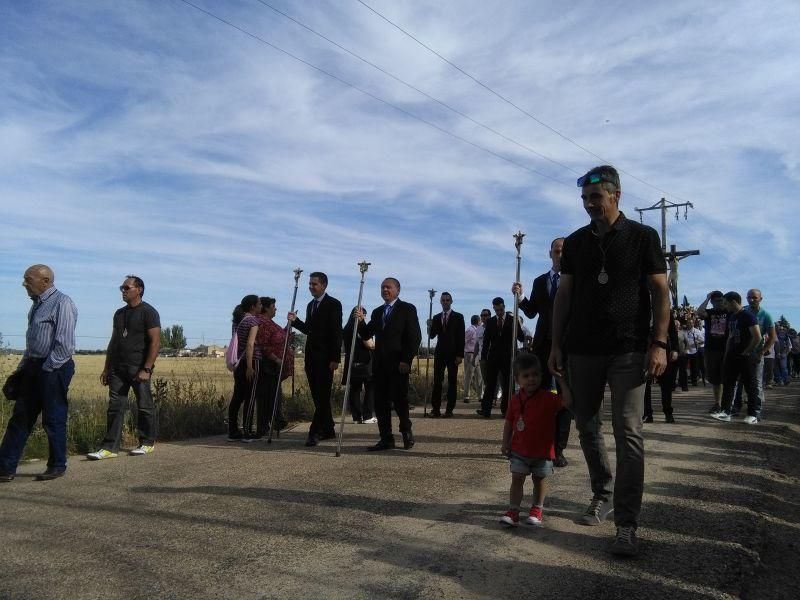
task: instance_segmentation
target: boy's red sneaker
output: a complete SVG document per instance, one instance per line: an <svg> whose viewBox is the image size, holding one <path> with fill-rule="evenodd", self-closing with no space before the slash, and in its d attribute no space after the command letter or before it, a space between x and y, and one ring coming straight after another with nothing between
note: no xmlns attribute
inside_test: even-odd
<svg viewBox="0 0 800 600"><path fill-rule="evenodd" d="M534 526L542 526L543 517L542 516L542 509L535 506L531 508L529 515L526 520L526 524L527 523Z"/></svg>
<svg viewBox="0 0 800 600"><path fill-rule="evenodd" d="M513 510L509 510L500 518L500 522L509 526L515 527L519 525L519 513Z"/></svg>

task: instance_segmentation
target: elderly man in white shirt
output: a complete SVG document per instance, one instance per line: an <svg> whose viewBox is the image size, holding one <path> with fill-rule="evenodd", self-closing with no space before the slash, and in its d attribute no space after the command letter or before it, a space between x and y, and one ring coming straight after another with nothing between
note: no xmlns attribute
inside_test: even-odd
<svg viewBox="0 0 800 600"><path fill-rule="evenodd" d="M481 318L477 315L471 316L471 325L466 329L465 336L464 361L465 368L464 373L464 398L463 400L466 404L470 399L470 393L473 387L477 392L476 397L481 398L483 390L483 380L478 360L480 356L480 345L483 335L483 326L481 322Z"/></svg>

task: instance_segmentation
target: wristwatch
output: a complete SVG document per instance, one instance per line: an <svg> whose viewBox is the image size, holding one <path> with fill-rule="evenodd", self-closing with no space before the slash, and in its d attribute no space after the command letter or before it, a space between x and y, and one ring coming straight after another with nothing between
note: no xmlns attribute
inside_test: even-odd
<svg viewBox="0 0 800 600"><path fill-rule="evenodd" d="M656 346L662 349L667 350L669 345L665 342L660 340L654 339L652 340L651 341L651 345Z"/></svg>

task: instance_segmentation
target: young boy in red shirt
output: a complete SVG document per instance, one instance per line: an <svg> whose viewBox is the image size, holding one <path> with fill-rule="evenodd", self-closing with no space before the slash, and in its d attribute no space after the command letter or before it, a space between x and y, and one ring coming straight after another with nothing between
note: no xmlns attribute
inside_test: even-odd
<svg viewBox="0 0 800 600"><path fill-rule="evenodd" d="M541 387L542 379L542 367L534 354L520 353L515 359L513 366L514 377L521 390L512 397L506 414L501 452L509 458L512 477L510 492L510 509L499 519L502 523L517 527L525 480L530 474L533 478L534 486L532 506L526 523L536 526L542 526L542 507L548 488L547 477L553 473L554 445L556 415L562 407L570 407L569 393L565 382L561 382L562 395L557 395Z"/></svg>

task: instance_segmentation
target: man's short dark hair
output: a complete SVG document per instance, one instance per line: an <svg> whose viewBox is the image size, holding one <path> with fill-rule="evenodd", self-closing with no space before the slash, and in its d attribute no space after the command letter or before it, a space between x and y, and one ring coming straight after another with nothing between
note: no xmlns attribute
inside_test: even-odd
<svg viewBox="0 0 800 600"><path fill-rule="evenodd" d="M550 248L550 250L552 250L556 242L565 240L565 238L563 237L557 237L551 241Z"/></svg>
<svg viewBox="0 0 800 600"><path fill-rule="evenodd" d="M450 292L445 291L441 293L441 296L448 296L452 301L452 296Z"/></svg>
<svg viewBox="0 0 800 600"><path fill-rule="evenodd" d="M723 298L724 295L722 291L717 290L713 290L709 295L709 299L712 300Z"/></svg>
<svg viewBox="0 0 800 600"><path fill-rule="evenodd" d="M730 301L734 301L739 304L742 304L742 300L741 295L737 292L733 291L729 291L723 295L725 300Z"/></svg>
<svg viewBox="0 0 800 600"><path fill-rule="evenodd" d="M528 352L521 352L515 356L513 364L513 374L516 376L523 371L534 369L540 374L542 374L542 366L537 356Z"/></svg>
<svg viewBox="0 0 800 600"><path fill-rule="evenodd" d="M394 282L398 289L399 290L401 289L401 285L398 279L393 277L387 277L383 280L386 281L390 281Z"/></svg>
<svg viewBox="0 0 800 600"><path fill-rule="evenodd" d="M314 272L310 273L309 278L315 278L319 280L324 286L328 286L328 278L326 274L322 272Z"/></svg>
<svg viewBox="0 0 800 600"><path fill-rule="evenodd" d="M491 315L491 310L487 308L485 308L481 310L481 314L486 314Z"/></svg>
<svg viewBox="0 0 800 600"><path fill-rule="evenodd" d="M480 316L478 315L472 315L470 321L472 325L475 325L480 322Z"/></svg>
<svg viewBox="0 0 800 600"><path fill-rule="evenodd" d="M503 306L505 303L502 297L496 297L492 300L492 304L493 306L502 304Z"/></svg>
<svg viewBox="0 0 800 600"><path fill-rule="evenodd" d="M616 169L610 165L601 165L593 168L577 180L578 187L582 187L596 183L600 183L604 189L610 193L621 189L619 175Z"/></svg>
<svg viewBox="0 0 800 600"><path fill-rule="evenodd" d="M138 276L130 274L126 276L126 280L133 280L136 287L142 289L142 296L144 295L145 285L142 279Z"/></svg>

